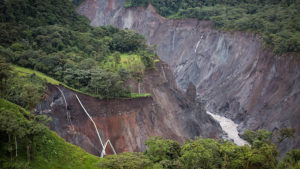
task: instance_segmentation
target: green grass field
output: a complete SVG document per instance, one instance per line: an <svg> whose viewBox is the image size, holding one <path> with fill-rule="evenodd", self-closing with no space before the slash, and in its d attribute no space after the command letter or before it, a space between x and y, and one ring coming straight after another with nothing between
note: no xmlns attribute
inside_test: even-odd
<svg viewBox="0 0 300 169"><path fill-rule="evenodd" d="M41 72L26 68L17 66L15 65L13 65L13 67L14 71L18 73L18 75L22 76L27 75L34 74L42 79L46 80L47 82L48 83L56 85L58 85L62 84L62 83L42 73Z"/></svg>
<svg viewBox="0 0 300 169"><path fill-rule="evenodd" d="M19 76L23 76L27 75L34 74L40 78L46 80L47 83L55 85L61 85L72 90L77 92L80 93L94 97L98 97L96 95L88 94L90 93L83 92L77 89L71 87L65 84L50 77L38 71L22 67L21 67L14 65L13 66L14 71L18 73Z"/></svg>
<svg viewBox="0 0 300 169"><path fill-rule="evenodd" d="M143 64L141 60L140 56L136 55L132 55L122 54L121 56L120 67L127 69L127 70L131 70L131 67L135 64L139 64L139 65Z"/></svg>
<svg viewBox="0 0 300 169"><path fill-rule="evenodd" d="M147 97L151 97L151 94L149 93L140 93L142 94L136 93L131 93L130 97L133 98L140 98Z"/></svg>
<svg viewBox="0 0 300 169"><path fill-rule="evenodd" d="M106 59L102 65L104 65L103 69L108 69L110 70L117 71L121 68L123 68L129 71L133 71L135 65L140 65L140 67L144 67L140 56L135 54L121 54L120 57L120 62L116 67L115 62L113 56L109 56L108 59Z"/></svg>
<svg viewBox="0 0 300 169"><path fill-rule="evenodd" d="M154 62L155 63L157 63L161 61L159 59L155 59Z"/></svg>

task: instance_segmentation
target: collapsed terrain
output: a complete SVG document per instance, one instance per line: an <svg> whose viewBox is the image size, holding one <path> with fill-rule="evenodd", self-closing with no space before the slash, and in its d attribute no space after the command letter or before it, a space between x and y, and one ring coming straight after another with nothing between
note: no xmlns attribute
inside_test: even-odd
<svg viewBox="0 0 300 169"><path fill-rule="evenodd" d="M199 136L219 139L222 135L222 131L218 123L213 120L205 111L203 105L196 103L195 98L196 94L192 83L187 93L184 93L177 89L174 77L168 65L158 61L155 69L146 71L141 86L141 92L147 93L151 93L151 97L132 99L106 99L102 100L78 93L61 86L48 85L48 91L47 98L37 106L37 111L41 114L49 114L52 118L50 129L57 132L63 138L72 143L81 147L90 153L97 155L101 154L102 148L97 136L94 126L80 105L75 96L77 94L82 103L95 122L101 136L104 141L110 139L117 153L128 151L143 151L146 149L144 142L149 139L149 136L162 136L162 137L176 140L182 143L189 138L195 138ZM138 84L132 80L129 84L133 91L138 91ZM108 145L107 152L111 154L113 153Z"/></svg>
<svg viewBox="0 0 300 169"><path fill-rule="evenodd" d="M162 17L157 14L151 5L146 9L139 7L124 9L124 0L87 0L78 8L78 12L88 17L92 26L112 25L121 28L135 30L145 36L149 44L157 44L157 49L158 55L161 59L169 64L179 87L184 90L188 88L191 81L195 85L197 90L197 96L206 102L207 110L227 117L232 119L239 124L239 128L241 132L246 128L255 129L263 128L275 132L281 128L288 127L297 129L295 140L287 140L282 143L279 148L280 152L285 152L291 149L300 147L300 125L297 120L300 119L300 96L300 57L295 54L287 54L280 56L275 55L270 49L263 47L261 37L255 33L233 32L235 33L216 30L211 22L203 21L199 21L194 19L170 20Z"/></svg>
<svg viewBox="0 0 300 169"><path fill-rule="evenodd" d="M286 168L299 165L299 149L291 150L279 164L277 149L270 139L271 132L264 130L252 131L248 129L240 139L238 125L241 134L246 127L254 129L265 127L275 133L280 127L287 135L294 131L284 127L299 128L296 123L299 84L298 71L299 59L295 53L277 57L268 50L260 47L261 42L258 35L252 34L223 32L215 30L211 23L193 20L168 20L157 15L153 7L123 9L123 1L87 1L79 8L80 12L94 14L91 20L104 25L111 23L125 30L110 26L92 27L84 16L79 16L71 3L78 4L85 0L73 0L17 1L10 0L0 2L1 14L0 69L0 131L1 139L0 168L63 168L139 168L246 168ZM292 147L298 147L298 137L294 140L285 140L280 146L282 154ZM146 45L145 37L127 29L135 29L148 36L150 44L158 44L159 56L165 61L160 61L155 53L155 47ZM218 140L220 137L225 138L229 138L234 142ZM293 20L288 20L282 24L293 25ZM117 154L116 156L96 157L110 154ZM204 139L198 136L208 137L213 139ZM69 143L82 147L85 151ZM239 146L247 143L252 146ZM296 18L289 13L289 18ZM286 138L281 135L278 140ZM149 136L163 136L153 138ZM155 2L167 2L161 0Z"/></svg>

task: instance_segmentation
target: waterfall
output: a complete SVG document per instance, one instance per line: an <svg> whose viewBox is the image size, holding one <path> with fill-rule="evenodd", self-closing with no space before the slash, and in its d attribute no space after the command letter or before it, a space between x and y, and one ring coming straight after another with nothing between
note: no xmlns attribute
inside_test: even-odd
<svg viewBox="0 0 300 169"><path fill-rule="evenodd" d="M167 81L166 75L164 69L163 65L161 68L162 68L164 79Z"/></svg>
<svg viewBox="0 0 300 169"><path fill-rule="evenodd" d="M94 121L85 108L77 95L75 95L82 108L89 118L93 124L95 128L98 138L102 147L102 149L101 156L99 157L103 158L106 153L105 151L108 143L109 143L115 155L117 154L112 144L111 145L111 141L109 140L106 141L104 145L103 143L97 127Z"/></svg>
<svg viewBox="0 0 300 169"><path fill-rule="evenodd" d="M232 139L237 145L242 146L246 144L248 144L249 143L241 138L240 138L238 130L237 131L238 124L234 123L232 120L225 117L214 114L208 111L207 110L207 114L211 115L216 121L218 121L222 129L225 133L227 133L229 139Z"/></svg>
<svg viewBox="0 0 300 169"><path fill-rule="evenodd" d="M128 15L124 18L124 22L123 27L124 29L128 28L129 30L133 25L133 18L132 11L129 11Z"/></svg>
<svg viewBox="0 0 300 169"><path fill-rule="evenodd" d="M73 124L72 124L70 112L68 110L68 105L64 94L62 90L58 87L56 87L60 92L63 98L65 104L65 108L67 112L66 111L67 117L67 118L71 126L72 130L74 130Z"/></svg>
<svg viewBox="0 0 300 169"><path fill-rule="evenodd" d="M173 33L172 40L172 50L174 50L175 46L175 39L176 33L175 35L176 31L176 28Z"/></svg>
<svg viewBox="0 0 300 169"><path fill-rule="evenodd" d="M197 43L196 45L195 52L196 53L200 43L203 38L204 35L202 35L200 39Z"/></svg>

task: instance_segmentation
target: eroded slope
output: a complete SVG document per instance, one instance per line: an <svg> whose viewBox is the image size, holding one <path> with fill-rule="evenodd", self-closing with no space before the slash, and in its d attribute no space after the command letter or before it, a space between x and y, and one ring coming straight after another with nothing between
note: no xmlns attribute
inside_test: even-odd
<svg viewBox="0 0 300 169"><path fill-rule="evenodd" d="M297 122L300 117L300 57L296 55L284 56L277 56L270 50L262 47L262 39L257 35L252 33L230 32L219 31L213 28L210 22L194 20L195 19L169 20L160 16L156 13L154 8L150 6L146 9L140 7L127 9L123 8L124 0L87 0L78 8L78 12L88 17L92 26L113 25L122 28L132 29L146 36L149 44L157 44L158 54L160 58L168 63L173 71L178 85L185 90L191 81L196 85L198 96L207 101L207 109L212 112L224 115L238 122L241 130L247 128L254 129L263 128L274 131L284 127L297 128L296 139L287 141L281 145L280 151L285 152L292 148L300 148L300 123Z"/></svg>
<svg viewBox="0 0 300 169"><path fill-rule="evenodd" d="M142 151L146 149L144 142L151 136L159 136L176 140L182 142L188 138L193 138L199 136L217 138L221 137L221 128L211 117L206 114L202 105L196 103L193 97L187 95L176 88L175 80L171 71L168 65L163 63L159 62L154 70L150 70L145 72L143 83L141 85L141 91L151 93L152 97L133 99L107 99L101 100L77 93L61 86L57 87L52 85L48 86L48 96L37 108L39 113L47 114L53 118L49 127L68 141L83 148L92 154L99 155L102 149L92 123L82 109L75 96L77 94L84 106L92 117L95 122L103 140L110 139L118 154L125 151ZM58 88L60 88L64 95L68 106L66 111L64 99ZM132 90L137 90L137 84L133 81L131 81ZM71 123L68 119L67 110L70 115Z"/></svg>

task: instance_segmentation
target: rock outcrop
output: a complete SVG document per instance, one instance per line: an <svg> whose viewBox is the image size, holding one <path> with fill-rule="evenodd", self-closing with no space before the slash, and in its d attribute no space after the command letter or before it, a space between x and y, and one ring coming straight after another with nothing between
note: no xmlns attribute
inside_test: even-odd
<svg viewBox="0 0 300 169"><path fill-rule="evenodd" d="M172 20L159 16L151 5L146 9L142 7L127 8L123 8L124 0L85 0L78 9L78 12L88 17L92 26L112 25L121 28L134 30L146 36L149 44L157 44L157 48L159 57L170 65L174 73L177 83L180 88L185 90L191 81L196 87L198 96L207 102L207 109L212 112L221 114L234 120L239 126L241 131L247 128L252 129L264 128L273 131L285 127L291 127L297 129L296 139L292 140L287 140L280 145L280 152L284 153L292 148L300 148L300 111L300 59L299 55L287 55L277 56L269 49L263 47L262 40L259 35L253 33L233 32L235 33L216 30L210 22L192 19Z"/></svg>
<svg viewBox="0 0 300 169"><path fill-rule="evenodd" d="M142 92L151 93L152 97L131 99L99 99L84 95L63 87L50 85L48 87L48 95L46 99L38 105L37 112L41 114L46 114L53 119L49 127L67 141L81 147L90 153L100 155L102 149L92 123L76 99L75 95L77 94L84 106L92 117L96 124L101 136L104 141L110 139L117 153L128 151L142 151L146 149L144 142L151 136L161 136L165 138L174 139L181 143L188 138L193 138L198 136L216 138L222 137L222 130L217 122L216 122L209 116L205 112L203 105L196 103L188 98L184 93L177 89L174 77L168 65L161 62L156 63L156 69L145 71L144 80L140 86ZM133 90L137 90L137 84L131 81L131 86ZM67 103L67 109L64 99L64 97ZM58 90L61 89L62 93Z"/></svg>

